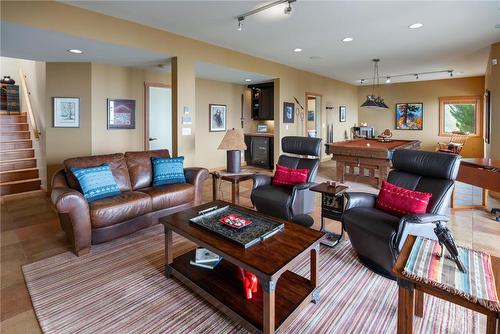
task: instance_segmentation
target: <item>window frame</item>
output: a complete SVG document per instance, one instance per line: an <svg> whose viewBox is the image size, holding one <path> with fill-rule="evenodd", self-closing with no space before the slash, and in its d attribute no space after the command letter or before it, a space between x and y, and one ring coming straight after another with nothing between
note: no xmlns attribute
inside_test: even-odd
<svg viewBox="0 0 500 334"><path fill-rule="evenodd" d="M470 137L481 137L483 132L483 122L482 117L483 113L482 104L482 96L478 95L476 96L459 96L443 97L439 97L439 136L446 136L450 137L454 135L452 132L445 132L445 114L444 116L445 108L444 109L445 104L454 103L472 103L476 105L475 120L475 129L474 133L470 133Z"/></svg>

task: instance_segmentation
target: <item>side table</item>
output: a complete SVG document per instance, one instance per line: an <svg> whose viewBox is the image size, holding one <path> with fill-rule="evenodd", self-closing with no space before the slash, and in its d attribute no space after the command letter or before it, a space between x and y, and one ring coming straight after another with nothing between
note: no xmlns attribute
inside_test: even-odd
<svg viewBox="0 0 500 334"><path fill-rule="evenodd" d="M321 226L320 231L326 233L326 238L321 241L321 243L327 246L332 247L336 246L340 242L343 237L344 231L343 223L342 225L340 234L336 234L327 230L325 226L325 218L331 219L342 223L341 218L344 210L344 198L343 194L347 189L349 187L343 185L331 186L325 182L309 188L311 191L321 193Z"/></svg>
<svg viewBox="0 0 500 334"><path fill-rule="evenodd" d="M399 288L398 295L398 309L397 334L413 334L413 314L419 317L423 317L423 308L424 294L428 294L481 313L487 315L486 334L495 334L500 333L500 326L499 322L500 314L489 309L476 302L472 302L465 298L456 294L453 294L445 290L407 277L402 274L416 239L414 235L409 235L406 240L393 268L393 272L397 279ZM500 295L500 258L491 256L491 260L497 295Z"/></svg>
<svg viewBox="0 0 500 334"><path fill-rule="evenodd" d="M239 182L251 179L257 173L253 172L252 173L236 174L232 175L228 173L224 172L211 172L213 184L212 186L213 194L213 201L217 200L218 186L221 180L227 181L231 183L231 202L234 204L239 204Z"/></svg>

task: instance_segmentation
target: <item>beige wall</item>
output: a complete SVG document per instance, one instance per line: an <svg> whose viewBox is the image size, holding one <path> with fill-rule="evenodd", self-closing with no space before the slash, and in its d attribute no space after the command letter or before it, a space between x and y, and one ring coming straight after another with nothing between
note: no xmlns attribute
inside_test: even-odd
<svg viewBox="0 0 500 334"><path fill-rule="evenodd" d="M196 102L195 95L195 62L201 61L263 74L275 78L275 119L280 121L275 123L275 147L279 147L279 137L286 135L297 135L300 128L297 124L287 125L282 124L281 113L283 102L292 102L295 95L304 106L305 91L323 94L322 115L325 111L325 103L329 102L335 106L336 123L335 132L336 140L343 138L343 132L357 121L357 87L314 74L298 70L287 66L167 32L89 11L57 2L45 2L29 1L23 2L1 1L1 14L2 20L68 34L90 39L162 53L167 57L175 56L172 66L172 80L174 112L181 114L184 106L194 110ZM179 154L186 156L186 165L192 165L195 160L195 130L192 136L177 136ZM338 124L338 107L341 103L348 106L347 123ZM193 111L192 116L194 122L197 114ZM179 116L177 126L181 127ZM321 131L324 137L326 131Z"/></svg>
<svg viewBox="0 0 500 334"><path fill-rule="evenodd" d="M384 99L389 108L388 110L373 109L367 108L360 108L359 115L359 122L365 122L369 125L375 127L377 134L388 128L393 132L394 138L420 140L422 143L422 148L428 150L434 150L438 142L448 142L450 137L439 137L439 97L484 95L484 77L472 77L470 78L462 78L416 82L395 84L385 84L380 86L380 94ZM419 131L415 130L395 130L395 104L406 102L422 102L424 110L423 119L423 130ZM473 137L469 139L462 151L462 155L466 157L483 157L483 139L481 135L480 137ZM371 94L371 87L365 86L359 88L358 99L358 104L362 104L366 98L367 95Z"/></svg>
<svg viewBox="0 0 500 334"><path fill-rule="evenodd" d="M223 104L227 106L227 129L241 129L241 96L247 87L241 85L209 80L200 79L196 79L196 114L195 129L196 133L195 140L195 145L196 157L194 163L196 165L205 167L210 169L222 167L226 166L226 151L217 149L226 132L209 132L209 104Z"/></svg>
<svg viewBox="0 0 500 334"><path fill-rule="evenodd" d="M491 117L492 131L490 144L485 144L485 156L496 160L500 160L500 132L499 128L500 122L500 43L496 43L491 46L490 56L489 54L487 69L485 77L485 88L489 90L491 95L491 109L492 113ZM496 58L499 64L493 66L491 60Z"/></svg>
<svg viewBox="0 0 500 334"><path fill-rule="evenodd" d="M119 66L92 63L92 150L92 154L102 154L140 150L144 150L144 82L167 84L170 85L170 73L158 71L150 71ZM107 129L107 98L128 99L136 100L135 123L136 129Z"/></svg>
<svg viewBox="0 0 500 334"><path fill-rule="evenodd" d="M46 106L45 101L45 86L46 74L45 63L42 62L4 57L0 57L0 66L2 75L8 75L15 80L22 90L19 74L19 69L22 67L26 77L27 84L30 94L31 103L37 122L39 129L42 134L38 140L34 138L32 132L33 146L37 162L37 166L39 170L39 175L43 189L47 187L46 154L46 121L45 110ZM20 102L22 111L27 111L26 102L21 91Z"/></svg>
<svg viewBox="0 0 500 334"><path fill-rule="evenodd" d="M47 124L45 131L46 135L46 145L47 177L49 183L55 171L60 168L64 159L71 157L84 156L92 154L91 109L92 102L91 93L91 63L46 63L46 99L45 117ZM52 126L53 118L52 114L53 112L52 101L53 97L80 97L80 128L55 128Z"/></svg>

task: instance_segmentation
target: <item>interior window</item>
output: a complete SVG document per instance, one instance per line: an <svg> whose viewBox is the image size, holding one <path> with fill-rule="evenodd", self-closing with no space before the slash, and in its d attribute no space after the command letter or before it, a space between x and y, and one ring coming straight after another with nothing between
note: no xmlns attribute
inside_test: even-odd
<svg viewBox="0 0 500 334"><path fill-rule="evenodd" d="M472 135L480 135L481 130L480 126L481 100L480 96L473 96L471 97L450 97L440 98L440 135L451 135L458 132L465 133Z"/></svg>

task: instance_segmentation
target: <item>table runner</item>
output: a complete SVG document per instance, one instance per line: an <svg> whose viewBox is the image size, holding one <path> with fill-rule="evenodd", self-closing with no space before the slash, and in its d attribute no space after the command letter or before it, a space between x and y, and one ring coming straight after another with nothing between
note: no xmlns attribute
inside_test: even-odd
<svg viewBox="0 0 500 334"><path fill-rule="evenodd" d="M498 299L492 268L490 255L463 247L457 246L460 258L468 272L463 274L458 268L453 260L447 256L439 257L441 247L437 241L421 237L417 237L403 271L403 275L414 280L437 287L459 296L463 297L472 302L476 302L492 311L500 312L500 303ZM444 253L447 254L446 248Z"/></svg>

